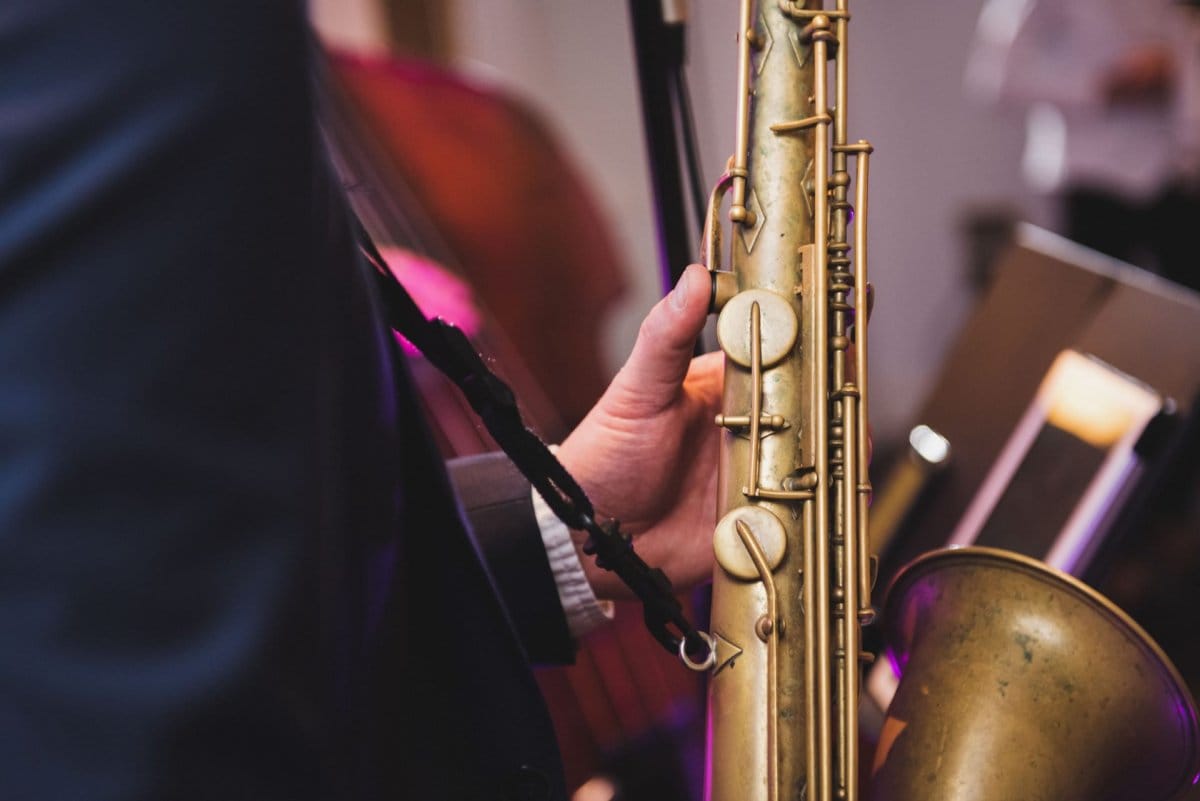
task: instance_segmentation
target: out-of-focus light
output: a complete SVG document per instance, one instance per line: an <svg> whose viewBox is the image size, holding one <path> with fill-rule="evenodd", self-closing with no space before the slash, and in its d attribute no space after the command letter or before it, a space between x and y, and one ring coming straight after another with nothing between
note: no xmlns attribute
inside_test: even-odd
<svg viewBox="0 0 1200 801"><path fill-rule="evenodd" d="M1022 161L1022 171L1027 182L1037 190L1047 192L1058 188L1063 180L1066 167L1067 138L1066 119L1059 108L1049 103L1034 103L1027 112L1026 125L1026 143Z"/></svg>
<svg viewBox="0 0 1200 801"><path fill-rule="evenodd" d="M460 328L469 337L476 337L482 332L483 318L469 285L444 267L422 256L399 247L382 247L381 252L387 266L412 297L422 313L429 318L440 317ZM409 342L397 333L397 338L410 356L416 356L420 352Z"/></svg>
<svg viewBox="0 0 1200 801"><path fill-rule="evenodd" d="M1052 383L1047 379L1045 392L1047 421L1098 448L1107 449L1126 436L1137 421L1148 420L1162 403L1158 396L1130 379L1074 351L1065 351L1056 358L1050 372L1057 380Z"/></svg>
<svg viewBox="0 0 1200 801"><path fill-rule="evenodd" d="M940 464L948 458L950 453L950 443L946 438L929 427L929 426L921 424L912 429L909 436L910 445L920 458L931 464Z"/></svg>

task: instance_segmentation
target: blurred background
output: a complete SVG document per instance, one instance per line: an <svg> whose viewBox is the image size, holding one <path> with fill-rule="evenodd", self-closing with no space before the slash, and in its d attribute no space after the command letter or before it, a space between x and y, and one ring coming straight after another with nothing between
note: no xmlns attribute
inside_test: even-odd
<svg viewBox="0 0 1200 801"><path fill-rule="evenodd" d="M1024 183L1020 170L1024 131L1023 114L999 112L968 96L963 79L983 2L974 0L949 4L926 0L902 4L866 0L856 4L850 92L851 137L871 139L879 154L874 163L871 242L878 305L873 323L881 333L872 365L874 386L887 401L871 411L878 438L898 436L915 411L972 299L970 226L983 214L1013 214L1042 225L1054 223L1051 205ZM643 314L662 293L657 270L656 239L628 8L625 3L572 0L454 0L442 3L316 0L313 13L327 40L341 48L374 54L402 51L433 57L471 80L513 96L532 109L551 130L593 194L614 243L626 291L604 322L604 365L612 371L624 360ZM715 182L733 149L737 4L718 0L692 0L688 10L688 70L705 179Z"/></svg>
<svg viewBox="0 0 1200 801"><path fill-rule="evenodd" d="M906 559L950 540L998 544L1031 553L1090 581L1127 610L1159 640L1194 690L1200 685L1200 653L1190 637L1200 605L1200 521L1195 402L1200 388L1200 194L1200 27L1186 3L1106 0L856 0L850 50L850 138L873 142L870 244L875 303L870 371L875 449L874 545L882 554L880 589ZM645 313L664 291L629 3L580 0L312 0L312 14L360 136L365 171L382 176L376 186L351 188L396 208L367 225L392 246L396 271L436 290L417 298L428 311L463 313L481 345L497 355L547 438L559 437L583 414L624 359ZM698 799L703 778L703 685L649 644L635 610L621 609L616 625L593 634L573 668L541 671L578 801ZM642 1L685 23L686 66L703 183L716 181L733 149L737 4L728 0ZM1072 387L1058 357L1069 348L1102 365L1103 381L1153 398L1152 409L1108 442L1068 436L1034 411L1034 398L1101 394L1094 382ZM447 455L490 446L439 379L416 365ZM872 676L878 704L886 704L886 681ZM1018 448L1013 431L1041 432ZM1002 452L1019 469L997 473ZM1061 557L1068 528L1079 540Z"/></svg>

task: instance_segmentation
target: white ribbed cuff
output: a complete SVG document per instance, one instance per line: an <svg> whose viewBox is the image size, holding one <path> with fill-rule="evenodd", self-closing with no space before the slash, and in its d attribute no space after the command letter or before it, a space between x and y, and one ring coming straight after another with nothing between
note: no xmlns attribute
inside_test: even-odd
<svg viewBox="0 0 1200 801"><path fill-rule="evenodd" d="M561 604L565 614L571 636L577 639L613 618L614 606L611 601L598 601L584 572L568 527L558 519L548 505L535 490L531 490L536 519L547 554Z"/></svg>

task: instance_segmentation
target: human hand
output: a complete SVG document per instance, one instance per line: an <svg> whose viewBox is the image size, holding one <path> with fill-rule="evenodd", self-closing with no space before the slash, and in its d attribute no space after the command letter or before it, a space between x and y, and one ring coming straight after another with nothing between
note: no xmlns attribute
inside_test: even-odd
<svg viewBox="0 0 1200 801"><path fill-rule="evenodd" d="M663 569L679 591L709 579L712 569L711 533L715 522L719 430L713 421L720 408L723 362L722 353L712 353L692 359L693 345L707 318L711 287L708 271L694 264L687 269L674 290L651 310L641 327L631 355L600 400L558 450L558 458L588 493L599 514L620 520L622 530L635 536L635 547L644 562ZM591 557L582 557L584 569L599 598L630 597L616 576L597 567Z"/></svg>

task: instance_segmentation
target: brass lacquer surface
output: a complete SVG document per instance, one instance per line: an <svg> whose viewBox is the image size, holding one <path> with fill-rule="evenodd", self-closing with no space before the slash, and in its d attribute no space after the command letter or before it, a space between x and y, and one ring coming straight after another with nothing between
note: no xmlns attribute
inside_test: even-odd
<svg viewBox="0 0 1200 801"><path fill-rule="evenodd" d="M741 0L736 150L709 207L705 252L713 277L718 339L726 357L718 527L714 533L713 652L700 669L711 668L709 797L714 801L856 801L862 794L878 801L1163 800L1196 775L1200 753L1194 704L1166 657L1135 624L1092 590L1025 557L979 548L924 557L899 578L888 603L887 624L906 669L885 723L868 790L860 794L857 726L862 624L871 620L867 398L867 186L870 144L847 141L847 0L825 10L819 0ZM721 268L720 201L730 193L728 262Z"/></svg>
<svg viewBox="0 0 1200 801"><path fill-rule="evenodd" d="M860 620L869 615L870 574L866 538L866 423L861 404L864 392L853 376L865 377L865 330L857 333L858 355L849 355L853 306L865 307L865 186L851 187L850 164L864 178L869 145L846 143L844 61L848 15L842 2L828 11L815 2L744 1L741 8L737 147L727 175L714 194L714 210L726 186L731 190L729 269L717 277L718 337L727 357L723 411L716 422L724 427L712 619L717 654L711 684L711 799L722 801L856 798ZM719 225L709 222L709 267L719 259ZM860 222L850 222L857 204Z"/></svg>
<svg viewBox="0 0 1200 801"><path fill-rule="evenodd" d="M896 662L903 667L903 679L887 714L875 759L870 797L878 801L1012 801L1163 801L1194 781L1200 766L1196 712L1185 683L1157 645L1121 610L1088 586L1029 557L989 548L974 547L932 552L901 570L888 594L885 619Z"/></svg>

